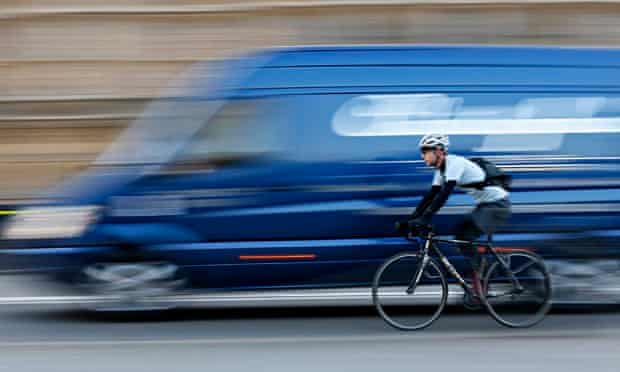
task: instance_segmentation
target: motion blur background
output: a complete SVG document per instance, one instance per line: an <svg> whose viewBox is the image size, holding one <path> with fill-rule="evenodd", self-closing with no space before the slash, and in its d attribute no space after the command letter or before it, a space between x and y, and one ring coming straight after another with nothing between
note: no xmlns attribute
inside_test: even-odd
<svg viewBox="0 0 620 372"><path fill-rule="evenodd" d="M616 45L620 43L620 3L613 1L586 2L554 0L528 1L406 0L230 0L3 0L0 4L0 205L8 206L29 200L39 191L84 168L137 116L148 101L157 96L171 79L194 61L223 59L260 47L308 44L438 43L583 45Z"/></svg>
<svg viewBox="0 0 620 372"><path fill-rule="evenodd" d="M620 45L620 1L528 0L34 0L0 0L0 208L9 211L12 206L33 201L39 192L86 168L173 78L195 61L219 60L262 47L290 45L407 43L500 44L615 46ZM0 307L0 370L46 371L127 370L161 371L197 368L201 370L340 370L373 371L388 366L391 370L418 367L439 370L478 370L485 367L499 371L515 371L542 365L545 371L580 371L594 367L598 371L618 371L619 313L555 314L537 329L520 332L498 328L486 314L449 314L427 333L402 335L385 326L372 309L317 312L312 309L305 314L287 310L249 310L244 312L190 311L145 317L113 318L102 324L80 313L38 312L20 298L28 293L19 278L1 277L0 296L14 297L29 311L21 312L5 306ZM49 295L35 286L28 289L41 291L36 295Z"/></svg>

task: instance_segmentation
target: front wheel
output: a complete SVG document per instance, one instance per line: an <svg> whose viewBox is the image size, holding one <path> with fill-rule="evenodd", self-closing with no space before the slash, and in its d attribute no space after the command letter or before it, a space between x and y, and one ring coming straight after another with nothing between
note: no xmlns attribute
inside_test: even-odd
<svg viewBox="0 0 620 372"><path fill-rule="evenodd" d="M501 256L507 267L516 278L521 288L519 288L513 283L507 270L500 262L494 262L485 274L482 287L484 295L482 301L492 317L501 324L513 328L523 328L530 327L540 322L551 308L552 289L550 276L542 259L536 255L528 252L513 252Z"/></svg>
<svg viewBox="0 0 620 372"><path fill-rule="evenodd" d="M173 263L164 261L146 262L138 262L99 262L85 266L80 272L76 280L78 288L89 295L93 296L93 300L86 303L87 309L97 311L116 312L142 310L161 310L175 307L170 301L162 301L167 296L173 294L184 286L186 279L181 269Z"/></svg>
<svg viewBox="0 0 620 372"><path fill-rule="evenodd" d="M373 281L372 294L373 302L380 315L389 325L398 329L410 331L422 329L431 325L441 314L446 304L448 292L447 283L443 272L435 260L428 256L424 259L421 255L414 253L400 253L386 260L377 271ZM420 279L418 285L413 285L418 272Z"/></svg>

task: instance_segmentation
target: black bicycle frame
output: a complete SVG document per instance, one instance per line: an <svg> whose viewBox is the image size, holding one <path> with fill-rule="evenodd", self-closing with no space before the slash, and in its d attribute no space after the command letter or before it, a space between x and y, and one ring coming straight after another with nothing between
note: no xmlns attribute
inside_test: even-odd
<svg viewBox="0 0 620 372"><path fill-rule="evenodd" d="M449 239L436 239L433 232L430 230L425 238L425 243L421 253L422 263L418 268L407 289L407 294L413 294L421 278L429 259L429 252L432 250L438 257L444 267L457 281L461 287L471 295L473 294L472 288L466 282L437 246L435 243L437 242L453 244L464 244L482 246L486 248L485 253L490 252L493 256L503 267L513 285L516 289L517 293L524 290L518 279L510 269L508 265L498 253L493 248L490 242L468 241ZM411 237L407 239L414 241Z"/></svg>

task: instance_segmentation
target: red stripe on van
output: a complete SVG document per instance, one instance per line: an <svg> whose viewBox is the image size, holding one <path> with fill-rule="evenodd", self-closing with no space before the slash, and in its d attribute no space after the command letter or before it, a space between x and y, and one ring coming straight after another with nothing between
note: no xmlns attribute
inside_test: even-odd
<svg viewBox="0 0 620 372"><path fill-rule="evenodd" d="M239 258L241 260L313 260L318 256L315 254L273 254L271 255L240 255Z"/></svg>

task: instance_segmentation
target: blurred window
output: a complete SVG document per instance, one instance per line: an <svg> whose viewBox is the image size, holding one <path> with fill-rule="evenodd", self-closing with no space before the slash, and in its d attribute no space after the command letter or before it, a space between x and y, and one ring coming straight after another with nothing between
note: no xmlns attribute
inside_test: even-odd
<svg viewBox="0 0 620 372"><path fill-rule="evenodd" d="M178 157L177 163L199 163L214 166L283 156L286 151L289 138L284 116L279 104L279 99L235 99L225 104L202 128Z"/></svg>
<svg viewBox="0 0 620 372"><path fill-rule="evenodd" d="M431 132L441 132L453 136L451 150L457 153L487 153L502 152L513 153L532 152L582 154L592 156L616 156L618 152L612 143L620 137L620 101L617 95L604 92L570 93L556 92L524 92L404 93L329 94L304 96L302 104L297 105L295 119L303 130L301 156L310 161L364 161L387 160L419 160L417 142L422 135Z"/></svg>

